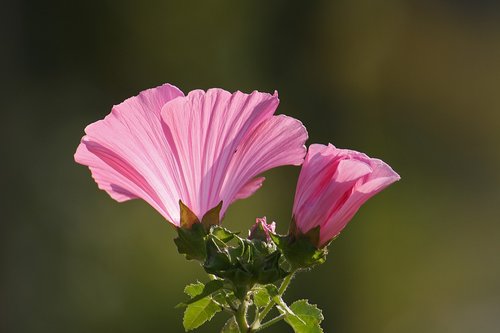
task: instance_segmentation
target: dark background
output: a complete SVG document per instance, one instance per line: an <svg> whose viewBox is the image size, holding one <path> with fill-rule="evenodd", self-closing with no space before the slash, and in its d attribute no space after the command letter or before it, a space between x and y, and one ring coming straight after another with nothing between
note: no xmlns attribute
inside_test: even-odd
<svg viewBox="0 0 500 333"><path fill-rule="evenodd" d="M328 262L311 272L299 275L285 299L309 298L325 311L324 332L423 333L499 332L500 326L500 172L500 9L496 1L225 1L4 1L0 9L1 133L0 332L182 332L182 312L173 306L184 299L183 285L205 277L200 267L177 254L172 240L176 232L151 208L141 200L119 204L97 189L86 168L73 163L73 154L86 125L104 117L114 105L144 89L170 81L185 92L197 88L221 87L230 90L280 92L281 103L278 111L301 119L309 130L310 140L355 149L386 160L403 179L366 204L331 248ZM232 206L224 222L231 229L246 230L259 215L276 221L282 233L287 230L298 169L290 167L268 172L266 184L255 196ZM198 332L217 332L224 320L223 315ZM291 332L284 324L272 332Z"/></svg>

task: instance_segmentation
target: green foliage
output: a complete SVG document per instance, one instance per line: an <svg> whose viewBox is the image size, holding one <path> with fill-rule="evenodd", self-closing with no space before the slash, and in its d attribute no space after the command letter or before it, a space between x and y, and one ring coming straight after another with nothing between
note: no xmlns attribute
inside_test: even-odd
<svg viewBox="0 0 500 333"><path fill-rule="evenodd" d="M212 227L211 232L206 239L206 259L203 265L206 272L215 275L232 283L236 296L241 297L247 293L255 284L268 284L280 280L288 274L280 265L281 252L277 250L274 244L261 241L256 239L252 240L244 239L220 227Z"/></svg>
<svg viewBox="0 0 500 333"><path fill-rule="evenodd" d="M271 298L273 298L277 296L279 296L279 291L277 287L273 284L269 284L265 286L265 288L268 294Z"/></svg>
<svg viewBox="0 0 500 333"><path fill-rule="evenodd" d="M240 333L240 330L238 326L234 317L231 317L225 324L222 329L221 333Z"/></svg>
<svg viewBox="0 0 500 333"><path fill-rule="evenodd" d="M271 234L271 238L286 259L291 271L299 269L306 269L323 263L326 261L327 247L319 248L316 246L313 240L315 239L316 229L312 229L308 234L304 235L299 234L295 235L280 236L280 235Z"/></svg>
<svg viewBox="0 0 500 333"><path fill-rule="evenodd" d="M209 210L203 217L201 221L198 218L182 201L179 201L180 211L180 227L177 228L178 236L174 241L180 254L185 254L188 260L193 260L203 261L206 257L206 242L207 236L210 232L211 228L218 225L220 221L219 219L220 212L222 205L222 201L215 207ZM226 240L232 233L223 228L219 228L223 230L217 232L220 235L225 236Z"/></svg>
<svg viewBox="0 0 500 333"><path fill-rule="evenodd" d="M220 226L215 226L211 229L210 233L221 241L225 243L226 243L232 240L237 234L232 232L225 228Z"/></svg>
<svg viewBox="0 0 500 333"><path fill-rule="evenodd" d="M253 294L253 299L255 306L260 307L264 307L268 305L271 301L271 298L266 288L262 287L259 287Z"/></svg>
<svg viewBox="0 0 500 333"><path fill-rule="evenodd" d="M201 223L181 202L181 219L185 220L178 229L179 237L175 239L180 253L186 254L187 259L198 259L207 273L211 274L211 280L204 284L199 282L188 285L184 291L191 298L177 307L185 307L183 324L186 331L192 330L199 327L208 321L218 312L225 310L232 315L223 328L221 332L232 333L245 332L249 330L263 330L284 319L297 333L322 332L319 324L323 318L319 309L303 300L296 302L289 307L282 297L295 271L316 265L325 261L326 249L318 249L315 244L319 239L318 230L313 230L306 235L296 234L285 236L270 234L272 240L256 237L245 239L230 231L214 223L218 218L221 205L214 208L204 216ZM253 323L246 323L246 319L241 319L242 314L246 314L249 306L254 306L257 314ZM264 322L265 317L274 306L281 314L277 317ZM283 279L280 289L273 283Z"/></svg>
<svg viewBox="0 0 500 333"><path fill-rule="evenodd" d="M285 321L293 328L294 332L299 333L324 333L320 325L321 322L324 318L320 309L318 309L316 305L309 304L307 300L298 300L291 305L290 308L294 315L285 315Z"/></svg>
<svg viewBox="0 0 500 333"><path fill-rule="evenodd" d="M205 259L206 255L206 248L205 241L206 233L202 224L197 222L190 226L190 228L182 228L184 227L177 228L178 236L174 241L177 247L180 254L185 254L187 260L197 260L201 261Z"/></svg>
<svg viewBox="0 0 500 333"><path fill-rule="evenodd" d="M205 297L193 303L188 305L184 313L183 324L186 331L192 330L199 327L212 318L217 312L221 311L221 307L213 301L213 299L209 297Z"/></svg>
<svg viewBox="0 0 500 333"><path fill-rule="evenodd" d="M214 301L210 295L218 290L222 287L220 280L209 281L206 285L200 282L199 282L185 286L184 292L192 298L188 302L179 304L187 307L184 313L183 324L186 331L192 330L202 325L213 317L217 312L221 311L220 305Z"/></svg>
<svg viewBox="0 0 500 333"><path fill-rule="evenodd" d="M204 298L213 294L223 288L223 280L211 280L205 285L200 282L186 286L184 292L192 298L188 302L178 304L176 307L186 306Z"/></svg>
<svg viewBox="0 0 500 333"><path fill-rule="evenodd" d="M184 293L193 298L199 295L203 292L205 285L201 282L198 281L198 282L191 284L187 285L184 290Z"/></svg>

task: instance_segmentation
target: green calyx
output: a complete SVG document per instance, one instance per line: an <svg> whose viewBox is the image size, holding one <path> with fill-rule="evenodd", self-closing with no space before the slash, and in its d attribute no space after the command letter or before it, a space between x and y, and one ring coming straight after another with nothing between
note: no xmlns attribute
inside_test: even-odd
<svg viewBox="0 0 500 333"><path fill-rule="evenodd" d="M207 212L200 221L196 215L180 201L181 220L180 225L177 229L178 237L173 240L177 246L179 253L184 254L188 260L199 260L207 273L212 274L232 284L236 296L242 296L256 284L270 284L283 278L289 273L282 268L282 253L271 240L266 240L265 233L260 237L249 239L242 238L230 231L220 226L219 216L222 203Z"/></svg>
<svg viewBox="0 0 500 333"><path fill-rule="evenodd" d="M231 239L222 240L216 235L230 233L227 230L220 227L213 227L207 238L206 249L206 259L203 265L206 272L231 282L234 287L234 292L237 297L242 296L256 284L266 284L275 282L285 277L288 273L280 267L281 252L277 249L272 242L267 243L256 239L252 240L244 239L233 233Z"/></svg>
<svg viewBox="0 0 500 333"><path fill-rule="evenodd" d="M207 234L202 224L200 223L195 223L189 228L177 228L178 236L174 241L180 254L184 254L188 260L196 260L200 261L204 260L206 256L205 241Z"/></svg>
<svg viewBox="0 0 500 333"><path fill-rule="evenodd" d="M288 236L283 236L275 234L270 234L271 238L283 255L291 270L307 269L325 262L328 251L327 249L328 245L321 247L319 245L320 228L316 227L310 230L306 233L301 233L297 227L295 221L292 219Z"/></svg>
<svg viewBox="0 0 500 333"><path fill-rule="evenodd" d="M268 284L283 278L290 272L302 269L307 269L325 262L328 244L320 247L320 228L316 227L303 234L297 227L293 218L288 235L283 236L264 230L260 224L255 227L248 239L241 238L236 234L220 226L220 212L222 203L208 211L201 220L185 205L180 201L180 227L177 228L178 236L174 240L180 254L185 254L188 260L199 260L206 272L227 280L234 284L237 293L243 293L251 289L254 284Z"/></svg>
<svg viewBox="0 0 500 333"><path fill-rule="evenodd" d="M222 207L222 200L218 205L207 212L200 221L196 215L181 201L179 201L180 209L180 225L177 229L178 237L174 239L176 245L179 253L184 254L188 260L194 260L203 261L206 257L206 240L212 226L218 226L220 221L220 211Z"/></svg>

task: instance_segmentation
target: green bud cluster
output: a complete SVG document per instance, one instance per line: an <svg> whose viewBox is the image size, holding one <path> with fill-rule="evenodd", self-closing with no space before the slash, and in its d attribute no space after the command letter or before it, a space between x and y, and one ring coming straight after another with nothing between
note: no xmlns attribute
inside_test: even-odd
<svg viewBox="0 0 500 333"><path fill-rule="evenodd" d="M235 326L241 332L245 326L245 332L252 332L267 327L260 322L274 305L282 314L278 317L290 323L295 323L300 326L302 322L284 302L281 297L293 274L298 271L308 269L325 261L327 253L326 247L318 248L319 229L314 229L306 234L300 234L294 227L293 221L288 235L284 236L265 230L261 224L256 224L250 237L242 238L238 234L220 226L219 214L222 206L222 202L205 214L201 220L186 206L180 201L181 215L180 225L177 229L178 237L174 240L180 254L184 254L188 260L196 260L213 279L205 284L190 285L190 289L186 291L191 298L188 302L179 304L187 307L185 314L185 329L195 328L198 323L191 314L193 305L204 306L205 312L214 314L222 309L226 309L233 314L232 321L226 327ZM253 325L248 325L245 318L248 306L253 306L262 312L256 316ZM275 284L281 280L286 281L284 288L280 293ZM269 304L264 304L262 294Z"/></svg>

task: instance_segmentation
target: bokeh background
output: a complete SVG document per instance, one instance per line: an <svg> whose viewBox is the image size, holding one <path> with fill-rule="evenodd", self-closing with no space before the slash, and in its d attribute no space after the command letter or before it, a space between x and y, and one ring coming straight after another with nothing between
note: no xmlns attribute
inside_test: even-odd
<svg viewBox="0 0 500 333"><path fill-rule="evenodd" d="M200 267L178 255L172 241L176 233L154 210L141 201L119 204L97 189L86 168L73 163L73 154L86 125L105 116L114 105L146 88L170 81L186 92L196 88L222 87L228 90L280 92L280 111L301 119L309 130L310 140L360 150L389 162L403 179L367 203L331 248L328 263L297 277L285 299L309 298L325 311L324 332L442 333L496 332L500 331L500 92L500 9L497 1L408 0L366 1L90 1L3 1L0 16L1 121L0 140L1 183L0 278L0 332L182 332L182 311L173 307L183 298L183 285L205 277ZM259 215L276 221L282 233L287 230L298 169L289 167L267 173L267 183L255 196L232 206L224 222L233 229L246 230ZM217 332L225 318L220 317L198 332ZM286 324L269 331L290 332Z"/></svg>

